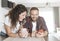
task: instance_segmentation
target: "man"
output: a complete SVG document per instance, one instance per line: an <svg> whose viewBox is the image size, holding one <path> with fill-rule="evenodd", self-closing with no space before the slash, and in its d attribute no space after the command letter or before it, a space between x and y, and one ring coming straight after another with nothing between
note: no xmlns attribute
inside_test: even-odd
<svg viewBox="0 0 60 41"><path fill-rule="evenodd" d="M30 36L35 37L35 36L38 37L44 37L48 35L48 30L46 24L44 20L44 18L39 16L39 9L35 7L32 7L30 10L30 17L29 15L26 19L26 24L24 25L27 29L28 28L30 35Z"/></svg>

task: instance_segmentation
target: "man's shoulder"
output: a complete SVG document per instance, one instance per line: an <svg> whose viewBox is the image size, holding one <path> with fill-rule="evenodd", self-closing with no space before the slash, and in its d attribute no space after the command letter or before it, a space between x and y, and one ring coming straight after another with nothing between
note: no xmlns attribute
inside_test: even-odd
<svg viewBox="0 0 60 41"><path fill-rule="evenodd" d="M43 17L39 16L38 19L45 19Z"/></svg>

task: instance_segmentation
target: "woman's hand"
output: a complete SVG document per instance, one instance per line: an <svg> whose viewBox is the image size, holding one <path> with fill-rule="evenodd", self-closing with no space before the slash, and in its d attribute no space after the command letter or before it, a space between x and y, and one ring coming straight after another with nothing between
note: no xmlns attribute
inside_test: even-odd
<svg viewBox="0 0 60 41"><path fill-rule="evenodd" d="M19 32L18 33L19 36L22 37L28 37L28 32L26 28L21 28Z"/></svg>

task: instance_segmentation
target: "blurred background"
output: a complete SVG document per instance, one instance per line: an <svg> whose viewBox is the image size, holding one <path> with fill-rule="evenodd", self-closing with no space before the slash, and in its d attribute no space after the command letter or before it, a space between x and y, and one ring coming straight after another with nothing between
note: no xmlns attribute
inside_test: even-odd
<svg viewBox="0 0 60 41"><path fill-rule="evenodd" d="M60 0L0 0L0 33L4 27L4 24L5 14L8 14L8 11L15 7L17 4L22 4L26 6L28 10L29 11L31 7L38 7L39 9L39 16L45 17L44 18L45 20L48 28L49 34L53 34L54 35L56 33L58 33L57 36L58 34L60 37L60 35L59 35L60 33ZM29 16L29 13L28 14Z"/></svg>

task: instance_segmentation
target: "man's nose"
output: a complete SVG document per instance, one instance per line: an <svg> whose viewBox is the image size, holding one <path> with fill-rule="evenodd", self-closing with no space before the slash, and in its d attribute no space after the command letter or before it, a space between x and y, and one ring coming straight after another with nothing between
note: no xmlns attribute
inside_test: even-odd
<svg viewBox="0 0 60 41"><path fill-rule="evenodd" d="M32 16L35 17L37 16Z"/></svg>

